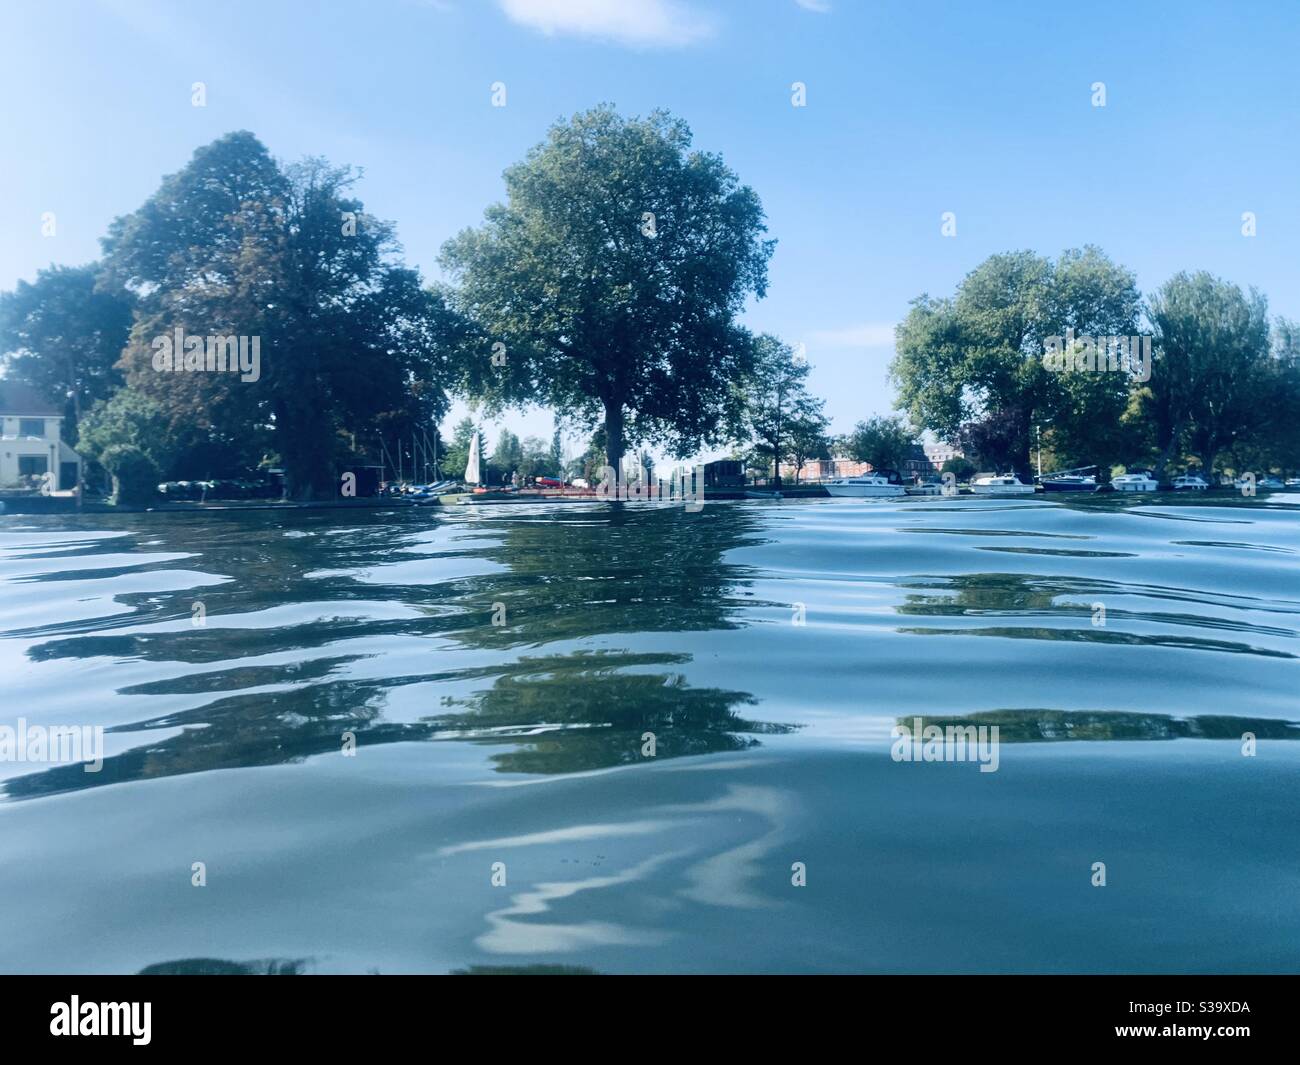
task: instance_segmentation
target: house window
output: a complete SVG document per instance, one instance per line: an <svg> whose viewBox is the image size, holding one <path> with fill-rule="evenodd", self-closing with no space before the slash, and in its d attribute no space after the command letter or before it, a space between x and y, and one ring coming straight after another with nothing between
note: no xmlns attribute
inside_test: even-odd
<svg viewBox="0 0 1300 1065"><path fill-rule="evenodd" d="M21 418L19 421L19 430L18 435L21 437L28 437L43 438L45 434L45 424L44 419L38 418Z"/></svg>
<svg viewBox="0 0 1300 1065"><path fill-rule="evenodd" d="M48 470L48 460L46 456L26 456L20 455L18 459L19 475L24 477L44 475Z"/></svg>

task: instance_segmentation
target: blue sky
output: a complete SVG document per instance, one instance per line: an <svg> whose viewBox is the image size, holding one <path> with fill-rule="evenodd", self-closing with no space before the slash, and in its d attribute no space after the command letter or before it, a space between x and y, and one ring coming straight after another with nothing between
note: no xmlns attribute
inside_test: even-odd
<svg viewBox="0 0 1300 1065"><path fill-rule="evenodd" d="M1136 273L1145 292L1180 269L1205 269L1267 293L1274 312L1300 318L1300 78L1300 9L1295 2L945 3L831 0L267 0L214 3L144 0L6 0L0 18L7 149L0 180L6 239L0 246L0 289L48 264L89 262L110 219L135 208L199 146L233 129L250 129L284 160L312 154L365 168L360 194L373 214L396 221L408 261L436 279L439 246L502 195L501 174L559 118L606 100L631 115L663 106L689 121L699 147L718 152L763 201L776 247L768 296L747 310L746 324L806 345L815 393L825 398L836 432L893 406L887 375L893 327L918 293L949 294L967 271L996 251L1027 248L1048 254L1093 242ZM536 410L504 419L519 431L550 437L550 413ZM807 85L807 107L791 107L791 84ZM507 106L491 107L490 85L505 82ZM191 84L206 83L207 107L191 106ZM942 213L956 213L957 236L941 236ZM56 236L41 236L41 215L56 213ZM1257 236L1241 235L1245 211L1257 215ZM1092 84L1105 83L1106 107L1094 107Z"/></svg>

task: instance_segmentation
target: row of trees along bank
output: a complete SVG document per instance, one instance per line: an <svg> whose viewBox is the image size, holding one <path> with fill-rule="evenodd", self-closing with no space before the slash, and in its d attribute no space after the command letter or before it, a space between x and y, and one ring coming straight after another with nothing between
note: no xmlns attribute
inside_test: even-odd
<svg viewBox="0 0 1300 1065"><path fill-rule="evenodd" d="M232 133L200 149L138 209L110 224L99 263L53 268L0 297L0 344L7 376L71 399L67 438L122 482L246 476L259 468L282 466L289 497L333 497L339 467L381 458L377 441L426 436L460 394L485 417L525 403L550 406L573 428L588 431L610 467L621 470L625 451L650 446L683 459L707 448L735 445L768 468L824 457L831 448L823 406L807 389L808 364L777 336L751 334L737 321L747 301L764 296L772 249L759 199L715 154L694 150L686 123L663 112L628 120L605 105L562 122L505 174L505 199L442 248L447 283L428 285L403 260L394 225L368 214L354 192L358 173L315 158L283 165L249 132ZM909 424L861 424L841 447L878 454L880 436L928 431L990 461L1027 472L1036 434L1061 462L1101 463L1198 456L1207 469L1220 458L1295 466L1300 418L1296 331L1287 321L1269 322L1264 298L1204 274L1179 275L1144 302L1131 275L1093 247L1050 260L1028 252L995 255L970 273L952 298L918 297L898 331L893 374ZM1156 365L1147 383L1125 374L1051 373L1040 360L1046 338L1071 330L1101 336L1153 333ZM159 371L158 343L173 336L258 338L262 360L258 374ZM451 474L468 449L468 430L462 425L450 445L436 441ZM554 464L533 445L532 467Z"/></svg>

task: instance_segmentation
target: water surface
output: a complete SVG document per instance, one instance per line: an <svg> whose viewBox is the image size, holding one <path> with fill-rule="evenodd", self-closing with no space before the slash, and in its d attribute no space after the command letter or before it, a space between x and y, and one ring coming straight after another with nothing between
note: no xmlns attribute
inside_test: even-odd
<svg viewBox="0 0 1300 1065"><path fill-rule="evenodd" d="M1300 672L1300 495L1251 500L943 500L708 503L700 513L647 505L476 506L442 510L231 512L0 518L0 723L103 726L104 766L0 764L0 971L472 972L527 968L612 972L1261 971L1300 969ZM890 727L914 719L999 726L999 768L892 760ZM192 886L193 862L205 863L207 886ZM1106 887L1093 887L1093 863L1105 862Z"/></svg>

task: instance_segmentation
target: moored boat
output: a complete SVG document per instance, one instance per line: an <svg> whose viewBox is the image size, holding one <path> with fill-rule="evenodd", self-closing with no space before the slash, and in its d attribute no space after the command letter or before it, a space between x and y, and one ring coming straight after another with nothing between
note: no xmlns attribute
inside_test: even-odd
<svg viewBox="0 0 1300 1065"><path fill-rule="evenodd" d="M1157 480L1146 471L1136 470L1112 478L1110 483L1114 491L1121 492L1152 492L1157 491L1159 486Z"/></svg>
<svg viewBox="0 0 1300 1065"><path fill-rule="evenodd" d="M1039 481L1045 492L1093 492L1097 490L1096 466L1087 466L1040 476Z"/></svg>
<svg viewBox="0 0 1300 1065"><path fill-rule="evenodd" d="M971 491L978 495L1013 495L1032 494L1035 490L1035 486L1023 484L1014 473L1003 475L983 475L976 478L971 482Z"/></svg>
<svg viewBox="0 0 1300 1065"><path fill-rule="evenodd" d="M879 473L867 473L858 476L843 478L828 482L823 486L830 495L838 497L896 497L904 495L905 490L903 485L890 482L887 477Z"/></svg>
<svg viewBox="0 0 1300 1065"><path fill-rule="evenodd" d="M1173 490L1178 491L1206 491L1209 487L1208 482L1199 476L1194 474L1184 474L1174 479L1172 486Z"/></svg>

